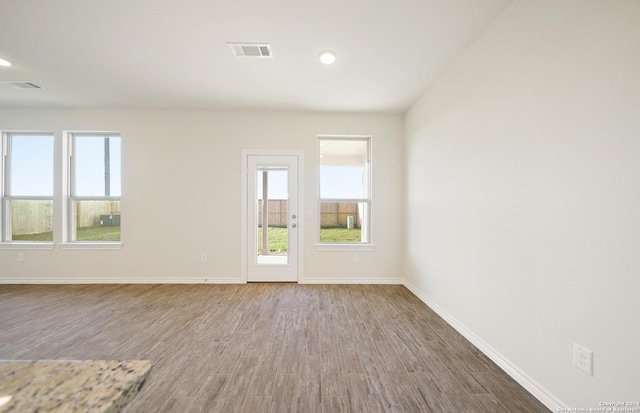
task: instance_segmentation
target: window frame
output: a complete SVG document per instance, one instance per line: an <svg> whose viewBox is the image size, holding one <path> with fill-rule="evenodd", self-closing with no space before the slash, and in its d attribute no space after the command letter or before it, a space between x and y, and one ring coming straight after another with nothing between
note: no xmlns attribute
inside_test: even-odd
<svg viewBox="0 0 640 413"><path fill-rule="evenodd" d="M60 247L63 249L119 249L123 246L122 231L120 232L120 241L98 241L76 240L76 201L119 201L122 206L122 193L118 196L75 196L76 184L75 144L78 137L93 137L97 138L116 137L120 138L120 159L122 168L122 133L113 131L70 131L65 133L64 158L65 169L63 174L65 182L64 189L64 207L63 242Z"/></svg>
<svg viewBox="0 0 640 413"><path fill-rule="evenodd" d="M21 241L12 239L12 220L10 203L14 200L39 201L49 201L52 205L52 216L55 222L56 209L54 200L55 194L55 133L48 131L2 131L0 138L1 143L0 160L0 249L53 249L55 238L49 241ZM10 194L11 166L12 161L11 156L11 152L12 138L16 136L35 136L50 137L52 145L52 170L51 195L14 195ZM55 237L55 231L53 235Z"/></svg>
<svg viewBox="0 0 640 413"><path fill-rule="evenodd" d="M317 135L317 193L318 221L316 226L317 232L315 248L321 250L338 250L342 251L355 250L373 250L374 246L373 239L373 192L372 183L373 179L372 144L372 136L368 135ZM321 143L324 141L364 141L367 145L367 158L368 162L365 163L365 175L366 179L365 188L366 193L364 198L321 198L322 188L320 168L322 167L321 160ZM321 213L322 203L365 203L366 213L361 225L361 231L365 231L366 239L360 242L321 242L320 237Z"/></svg>

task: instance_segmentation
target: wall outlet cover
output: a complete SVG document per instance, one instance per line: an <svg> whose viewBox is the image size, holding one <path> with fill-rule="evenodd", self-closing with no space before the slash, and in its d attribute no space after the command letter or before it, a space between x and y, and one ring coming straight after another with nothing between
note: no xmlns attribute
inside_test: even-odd
<svg viewBox="0 0 640 413"><path fill-rule="evenodd" d="M591 376L593 375L593 352L590 350L578 344L574 343L573 346L573 364L579 369Z"/></svg>

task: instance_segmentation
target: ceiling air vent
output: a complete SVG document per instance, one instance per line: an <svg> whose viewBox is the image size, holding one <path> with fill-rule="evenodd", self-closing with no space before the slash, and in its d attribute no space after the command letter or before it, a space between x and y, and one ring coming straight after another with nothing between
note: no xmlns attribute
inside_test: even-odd
<svg viewBox="0 0 640 413"><path fill-rule="evenodd" d="M270 44L264 43L227 43L233 52L236 57L247 57L268 58L272 57L272 53Z"/></svg>
<svg viewBox="0 0 640 413"><path fill-rule="evenodd" d="M42 87L34 83L26 81L2 81L0 83L17 89L42 89Z"/></svg>

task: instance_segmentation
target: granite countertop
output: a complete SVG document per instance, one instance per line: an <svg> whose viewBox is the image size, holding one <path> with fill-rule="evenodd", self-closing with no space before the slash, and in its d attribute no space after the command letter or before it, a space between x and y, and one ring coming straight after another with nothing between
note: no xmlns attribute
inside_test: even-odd
<svg viewBox="0 0 640 413"><path fill-rule="evenodd" d="M100 412L113 413L120 412L126 404L132 400L142 387L151 368L151 363L147 360L117 361L101 360L80 361L59 360L45 360L41 361L0 361L0 412L39 413L96 413Z"/></svg>

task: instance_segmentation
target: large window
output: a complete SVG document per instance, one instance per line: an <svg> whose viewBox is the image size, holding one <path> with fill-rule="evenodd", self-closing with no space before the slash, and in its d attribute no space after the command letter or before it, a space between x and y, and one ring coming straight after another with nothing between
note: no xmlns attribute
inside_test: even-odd
<svg viewBox="0 0 640 413"><path fill-rule="evenodd" d="M121 137L116 134L72 134L69 139L70 155L69 165L68 234L67 241L76 242L120 242L121 194Z"/></svg>
<svg viewBox="0 0 640 413"><path fill-rule="evenodd" d="M2 205L0 206L2 219L0 223L2 242L53 242L53 170L54 138L52 134L27 133L5 133L2 137L2 158L0 162L1 190Z"/></svg>
<svg viewBox="0 0 640 413"><path fill-rule="evenodd" d="M329 244L366 244L371 242L371 201L370 188L371 184L370 173L370 137L319 137L319 181L320 243Z"/></svg>

